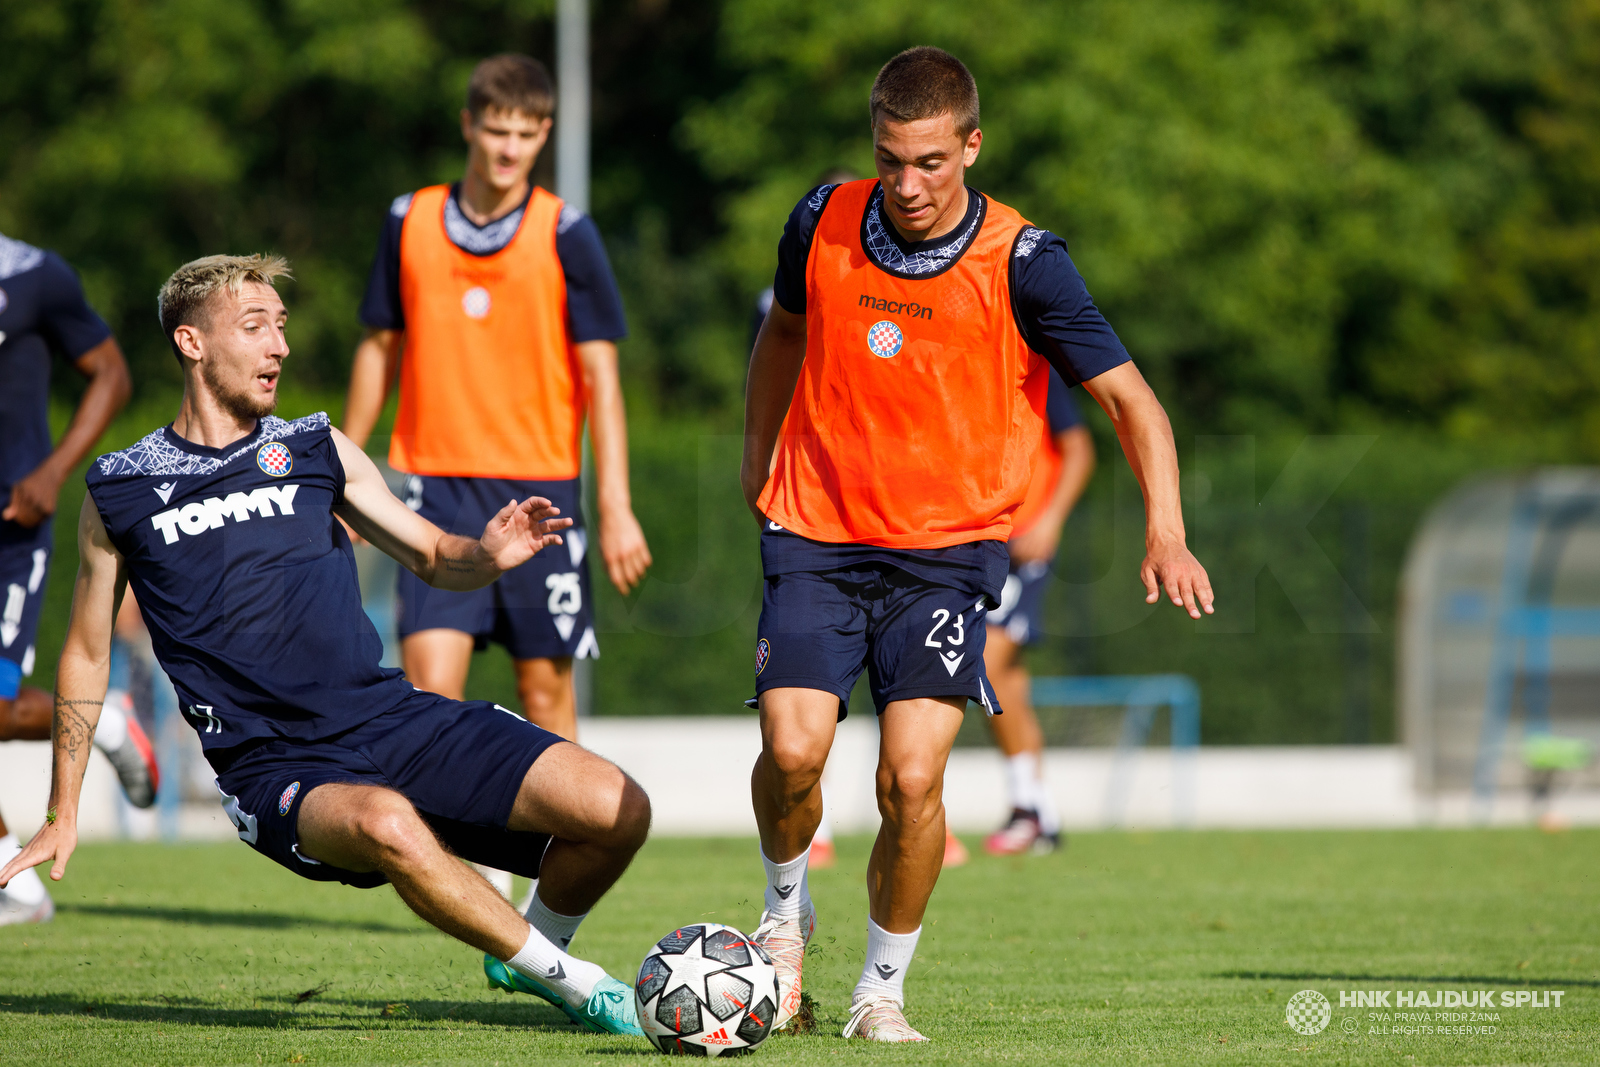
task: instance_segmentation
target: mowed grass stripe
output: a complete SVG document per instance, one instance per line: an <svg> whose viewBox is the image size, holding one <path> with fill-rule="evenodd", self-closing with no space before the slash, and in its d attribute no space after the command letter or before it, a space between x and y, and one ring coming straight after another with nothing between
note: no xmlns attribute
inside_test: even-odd
<svg viewBox="0 0 1600 1067"><path fill-rule="evenodd" d="M838 1040L864 949L866 838L841 839L839 867L811 874L821 921L807 964L807 986L820 1007L817 1034L772 1039L757 1055L797 1064L886 1057L921 1063L1086 1062L1590 1063L1600 1009L1600 920L1594 906L1600 832L1431 831L1076 834L1063 854L975 861L941 877L907 988L911 1021L936 1040L914 1050ZM0 1059L9 1064L527 1063L647 1053L642 1040L579 1034L542 1002L488 990L476 954L416 921L388 889L365 891L302 881L235 843L185 846L106 844L80 848L65 882L53 887L59 918L49 926L0 929ZM750 929L760 910L761 874L753 840L654 840L583 928L574 948L628 982L649 945L673 927L707 919ZM1339 989L1481 989L1565 989L1561 1009L1503 1008L1493 1036L1371 1035L1367 1009L1338 1008ZM1283 1023L1287 998L1309 987L1334 1001L1333 1026L1305 1037Z"/></svg>

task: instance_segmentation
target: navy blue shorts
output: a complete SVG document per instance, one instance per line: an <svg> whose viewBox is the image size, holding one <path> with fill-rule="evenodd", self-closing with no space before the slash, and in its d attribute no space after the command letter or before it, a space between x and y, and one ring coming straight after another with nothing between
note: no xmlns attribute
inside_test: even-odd
<svg viewBox="0 0 1600 1067"><path fill-rule="evenodd" d="M13 700L19 692L22 678L32 673L35 659L35 636L45 596L50 555L50 523L46 522L36 537L30 541L5 544L0 542L0 699Z"/></svg>
<svg viewBox="0 0 1600 1067"><path fill-rule="evenodd" d="M418 631L440 628L469 633L480 651L493 642L503 645L515 659L598 658L599 652L592 623L591 590L585 558L587 541L580 504L581 493L579 480L541 481L407 475L403 496L408 506L447 532L480 538L489 519L509 502L536 495L550 499L574 525L562 532L563 544L542 550L534 558L482 589L465 592L434 589L403 567L398 578L398 632L402 638Z"/></svg>
<svg viewBox="0 0 1600 1067"><path fill-rule="evenodd" d="M1003 588L1000 606L989 615L987 625L1003 629L1011 641L1021 646L1029 646L1037 643L1043 636L1042 626L1044 597L1050 573L1050 563L1042 560L1021 564L1012 563Z"/></svg>
<svg viewBox="0 0 1600 1067"><path fill-rule="evenodd" d="M403 704L336 738L318 742L274 741L246 753L218 774L222 802L241 839L267 857L306 878L370 888L387 882L380 872L352 872L320 862L298 851L296 827L300 805L311 790L328 782L387 786L406 796L452 852L468 860L535 878L550 835L506 830L515 799L528 770L545 750L565 740L492 703L456 701L417 690Z"/></svg>
<svg viewBox="0 0 1600 1067"><path fill-rule="evenodd" d="M940 585L888 563L870 563L853 568L826 572L792 572L767 576L756 651L756 692L792 686L832 692L840 701L839 719L845 718L849 695L863 669L868 669L873 701L880 715L891 701L924 697L966 697L994 715L1001 711L984 672L985 598L972 592Z"/></svg>

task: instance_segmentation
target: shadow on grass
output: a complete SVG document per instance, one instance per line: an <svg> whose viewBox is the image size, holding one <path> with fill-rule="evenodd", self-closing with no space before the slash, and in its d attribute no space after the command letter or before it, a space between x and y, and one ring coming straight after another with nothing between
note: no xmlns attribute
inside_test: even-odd
<svg viewBox="0 0 1600 1067"><path fill-rule="evenodd" d="M1379 982L1414 982L1447 988L1477 985L1488 985L1514 987L1536 985L1542 988L1577 987L1600 987L1600 980L1550 977L1508 978L1501 976L1455 975L1381 974L1360 972L1286 972L1234 970L1215 973L1212 977L1240 979L1292 981L1313 980L1332 981L1337 980Z"/></svg>
<svg viewBox="0 0 1600 1067"><path fill-rule="evenodd" d="M188 997L160 997L159 1002L120 1003L112 1000L80 997L0 995L0 1014L62 1016L102 1019L110 1021L269 1029L356 1031L417 1029L416 1023L451 1024L475 1023L486 1026L568 1033L578 1030L556 1009L528 998L502 1004L493 1002L407 1001L406 1016L388 1019L381 1014L390 1004L382 1000L348 999L322 996L302 1005L296 1003L294 993L259 999L257 1008L212 1007L204 999Z"/></svg>
<svg viewBox="0 0 1600 1067"><path fill-rule="evenodd" d="M367 921L331 919L305 915L255 911L219 911L181 908L126 905L60 903L56 909L58 914L72 914L101 917L148 919L199 926L233 926L266 929L290 929L298 927L312 927L380 933L413 934L432 933L431 928L421 925L399 925Z"/></svg>

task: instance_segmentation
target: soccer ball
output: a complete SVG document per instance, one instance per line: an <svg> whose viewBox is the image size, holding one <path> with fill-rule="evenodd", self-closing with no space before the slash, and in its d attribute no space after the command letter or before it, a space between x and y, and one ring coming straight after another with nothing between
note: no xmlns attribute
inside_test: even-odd
<svg viewBox="0 0 1600 1067"><path fill-rule="evenodd" d="M656 1049L669 1054L721 1056L748 1054L768 1036L778 1000L776 971L768 955L739 931L726 925L707 923L679 928L657 942L640 966L635 989L640 1025Z"/></svg>

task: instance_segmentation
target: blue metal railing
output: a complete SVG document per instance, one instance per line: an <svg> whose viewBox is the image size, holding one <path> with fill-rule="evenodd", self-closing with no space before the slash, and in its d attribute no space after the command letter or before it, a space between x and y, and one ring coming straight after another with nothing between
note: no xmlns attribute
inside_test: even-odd
<svg viewBox="0 0 1600 1067"><path fill-rule="evenodd" d="M1105 821L1113 826L1124 822L1133 784L1135 752L1149 736L1157 710L1163 706L1170 708L1173 761L1173 818L1176 825L1185 826L1193 824L1195 804L1195 754L1198 747L1201 700L1199 688L1192 678L1182 673L1138 676L1041 677L1033 680L1031 692L1034 705L1040 707L1122 706L1124 710L1105 801Z"/></svg>

